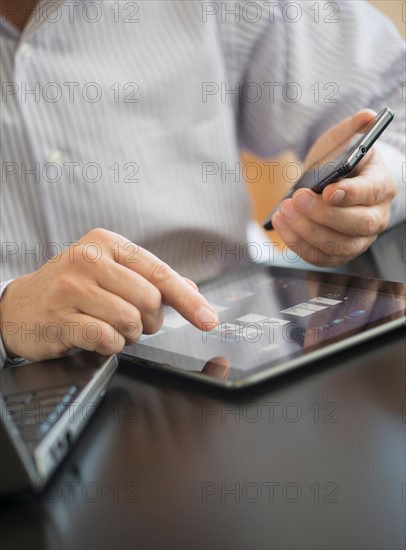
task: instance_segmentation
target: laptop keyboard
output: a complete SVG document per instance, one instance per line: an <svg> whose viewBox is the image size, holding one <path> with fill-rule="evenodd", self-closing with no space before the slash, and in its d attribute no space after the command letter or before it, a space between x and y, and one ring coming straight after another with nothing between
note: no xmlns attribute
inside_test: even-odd
<svg viewBox="0 0 406 550"><path fill-rule="evenodd" d="M56 387L30 392L16 394L4 397L8 412L23 440L27 443L30 448L34 448L44 437L67 409L72 402L79 386L73 385L71 386Z"/></svg>

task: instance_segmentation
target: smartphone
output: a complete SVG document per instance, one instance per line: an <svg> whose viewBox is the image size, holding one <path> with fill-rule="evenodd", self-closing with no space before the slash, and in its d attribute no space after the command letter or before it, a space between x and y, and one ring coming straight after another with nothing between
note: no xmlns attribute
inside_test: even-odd
<svg viewBox="0 0 406 550"><path fill-rule="evenodd" d="M303 175L280 202L289 198L299 189L306 188L311 189L316 193L321 194L327 186L344 178L350 174L360 161L368 152L378 138L394 118L394 114L393 110L387 107L377 114L375 118L362 126L351 136L323 157L320 161L316 163L307 171ZM271 220L273 216L279 208L280 203L274 209L263 224L264 228L267 230L273 229Z"/></svg>

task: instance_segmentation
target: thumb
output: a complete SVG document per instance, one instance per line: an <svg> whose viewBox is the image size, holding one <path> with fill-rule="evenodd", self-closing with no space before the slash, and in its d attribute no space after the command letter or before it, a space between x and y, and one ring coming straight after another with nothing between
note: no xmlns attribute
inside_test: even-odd
<svg viewBox="0 0 406 550"><path fill-rule="evenodd" d="M312 164L332 161L341 151L344 152L349 145L353 135L357 133L364 133L366 130L365 126L370 122L374 120L376 116L376 112L370 109L363 109L352 116L346 118L339 123L331 127L318 138L307 154L304 165L305 170L309 169ZM334 151L335 154L330 158L330 153ZM335 151L338 147L340 151Z"/></svg>

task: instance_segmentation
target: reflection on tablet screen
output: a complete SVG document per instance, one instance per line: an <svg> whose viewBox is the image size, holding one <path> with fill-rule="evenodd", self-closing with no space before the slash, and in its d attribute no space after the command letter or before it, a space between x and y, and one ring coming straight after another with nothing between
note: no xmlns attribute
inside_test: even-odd
<svg viewBox="0 0 406 550"><path fill-rule="evenodd" d="M386 327L392 320L404 318L405 312L405 285L370 279L364 279L334 274L255 266L211 283L202 289L203 294L220 314L220 325L207 332L201 331L191 325L179 314L168 307L162 329L154 335L142 336L139 342L124 351L133 356L160 364L166 364L178 369L213 374L217 370L222 378L227 370L230 381L264 369L271 370L286 362L340 342L344 343L349 337L366 332L375 327Z"/></svg>

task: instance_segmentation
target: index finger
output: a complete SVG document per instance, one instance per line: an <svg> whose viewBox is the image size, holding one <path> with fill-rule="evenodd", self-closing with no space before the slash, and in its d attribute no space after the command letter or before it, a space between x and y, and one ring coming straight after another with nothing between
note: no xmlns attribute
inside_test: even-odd
<svg viewBox="0 0 406 550"><path fill-rule="evenodd" d="M165 302L176 310L186 319L198 328L205 330L212 330L219 322L219 318L217 313L210 305L198 290L167 264L150 252L139 246L132 243L134 250L131 255L132 262L128 262L128 255L121 253L116 256L116 261L136 272L146 279L160 291ZM130 241L123 240L122 248L128 250Z"/></svg>

